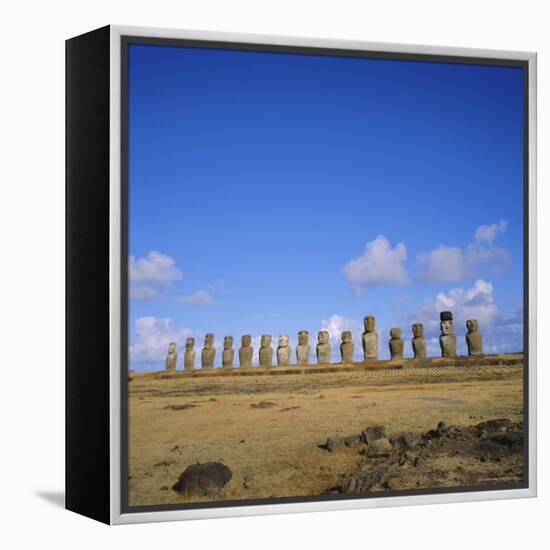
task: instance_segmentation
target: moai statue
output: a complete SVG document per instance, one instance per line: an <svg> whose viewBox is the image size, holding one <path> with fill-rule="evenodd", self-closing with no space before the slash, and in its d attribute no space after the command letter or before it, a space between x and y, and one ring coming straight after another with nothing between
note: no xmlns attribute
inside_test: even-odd
<svg viewBox="0 0 550 550"><path fill-rule="evenodd" d="M366 316L364 319L364 331L362 336L362 340L364 355L364 360L373 359L377 359L378 353L378 335L375 329L375 318L372 316Z"/></svg>
<svg viewBox="0 0 550 550"><path fill-rule="evenodd" d="M341 357L342 359L342 363L351 363L353 360L354 346L352 338L352 334L351 331L342 331L342 342L340 346Z"/></svg>
<svg viewBox="0 0 550 550"><path fill-rule="evenodd" d="M413 353L415 358L422 358L426 357L426 342L424 336L424 331L423 324L419 323L414 323L412 326L413 337L412 342Z"/></svg>
<svg viewBox="0 0 550 550"><path fill-rule="evenodd" d="M194 347L195 345L195 338L187 338L186 343L186 350L184 354L184 370L194 370L195 366L196 351Z"/></svg>
<svg viewBox="0 0 550 550"><path fill-rule="evenodd" d="M202 353L202 369L211 369L214 367L214 363L216 351L213 345L214 343L214 334L209 333L205 335L204 347Z"/></svg>
<svg viewBox="0 0 550 550"><path fill-rule="evenodd" d="M442 357L449 357L456 356L456 336L454 335L453 318L452 312L448 311L444 311L440 313L440 324L441 334L439 339L440 343Z"/></svg>
<svg viewBox="0 0 550 550"><path fill-rule="evenodd" d="M283 365L285 366L290 364L291 354L291 348L289 344L289 336L286 334L281 334L278 338L277 357L277 361L278 365Z"/></svg>
<svg viewBox="0 0 550 550"><path fill-rule="evenodd" d="M482 336L478 330L478 321L474 319L466 320L467 334L465 335L468 351L468 355L483 355L482 346Z"/></svg>
<svg viewBox="0 0 550 550"><path fill-rule="evenodd" d="M309 364L309 359L311 348L308 342L309 334L307 330L301 330L298 334L298 344L296 349L297 363L300 365L305 365Z"/></svg>
<svg viewBox="0 0 550 550"><path fill-rule="evenodd" d="M331 355L331 347L329 341L329 334L327 330L323 330L318 332L318 341L316 349L317 357L317 363L320 364L326 363L330 363Z"/></svg>
<svg viewBox="0 0 550 550"><path fill-rule="evenodd" d="M233 368L234 355L233 342L233 336L224 336L224 348L222 354L222 368Z"/></svg>
<svg viewBox="0 0 550 550"><path fill-rule="evenodd" d="M390 328L390 336L389 345L390 355L391 359L403 359L404 343L401 337L401 329L397 327Z"/></svg>
<svg viewBox="0 0 550 550"><path fill-rule="evenodd" d="M261 335L261 344L259 352L259 358L260 366L271 367L273 358L273 348L271 347L272 339L272 335Z"/></svg>
<svg viewBox="0 0 550 550"><path fill-rule="evenodd" d="M165 362L165 367L166 371L175 371L177 362L176 343L171 341L169 344L168 351Z"/></svg>
<svg viewBox="0 0 550 550"><path fill-rule="evenodd" d="M239 362L240 368L248 368L252 367L253 349L251 345L252 337L248 334L242 336L241 341L241 346L239 349Z"/></svg>

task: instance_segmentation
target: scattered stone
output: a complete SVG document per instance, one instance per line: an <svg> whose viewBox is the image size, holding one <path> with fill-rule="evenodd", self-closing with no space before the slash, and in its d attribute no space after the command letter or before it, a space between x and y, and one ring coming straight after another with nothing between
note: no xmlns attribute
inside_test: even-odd
<svg viewBox="0 0 550 550"><path fill-rule="evenodd" d="M169 409L175 411L184 410L196 407L198 405L190 404L177 404L175 405L167 405L163 408L165 409Z"/></svg>
<svg viewBox="0 0 550 550"><path fill-rule="evenodd" d="M163 460L153 465L153 467L166 467L174 463L176 461L172 460Z"/></svg>
<svg viewBox="0 0 550 550"><path fill-rule="evenodd" d="M392 450L392 446L389 440L385 436L375 440L369 443L367 449L367 456L378 456L390 454Z"/></svg>
<svg viewBox="0 0 550 550"><path fill-rule="evenodd" d="M386 473L381 470L375 470L373 471L364 471L353 474L345 479L341 489L341 493L363 493L368 491L374 487L383 483L386 475Z"/></svg>
<svg viewBox="0 0 550 550"><path fill-rule="evenodd" d="M524 443L523 432L506 432L504 433L499 433L488 436L481 443L481 448L484 450L495 450L495 447L501 447L510 451L513 453L518 452L522 452Z"/></svg>
<svg viewBox="0 0 550 550"><path fill-rule="evenodd" d="M232 473L229 467L219 462L211 462L203 464L194 464L186 468L172 488L176 491L187 495L208 496L216 495L232 478Z"/></svg>
<svg viewBox="0 0 550 550"><path fill-rule="evenodd" d="M294 410L302 408L299 406L292 406L290 407L282 408L280 412L284 412Z"/></svg>
<svg viewBox="0 0 550 550"><path fill-rule="evenodd" d="M503 432L507 430L512 424L511 420L504 418L502 419L496 419L485 421L480 423L476 426L481 432L485 431L486 433L495 432Z"/></svg>
<svg viewBox="0 0 550 550"><path fill-rule="evenodd" d="M329 452L333 452L337 447L342 446L344 443L344 439L338 436L333 436L328 438L327 439L326 444L326 448Z"/></svg>
<svg viewBox="0 0 550 550"><path fill-rule="evenodd" d="M358 435L352 435L344 438L344 443L346 447L352 448L357 446L361 444L361 437Z"/></svg>
<svg viewBox="0 0 550 550"><path fill-rule="evenodd" d="M365 443L369 444L374 441L381 438L385 437L385 427L380 425L374 425L376 426L371 426L362 431L362 438Z"/></svg>
<svg viewBox="0 0 550 550"><path fill-rule="evenodd" d="M406 432L400 435L398 439L398 444L404 448L409 449L415 449L418 443L419 439L417 433L412 431L410 432Z"/></svg>
<svg viewBox="0 0 550 550"><path fill-rule="evenodd" d="M269 401L262 401L258 403L254 403L250 404L250 407L253 408L263 409L272 408L276 406L277 406L277 404L273 402Z"/></svg>

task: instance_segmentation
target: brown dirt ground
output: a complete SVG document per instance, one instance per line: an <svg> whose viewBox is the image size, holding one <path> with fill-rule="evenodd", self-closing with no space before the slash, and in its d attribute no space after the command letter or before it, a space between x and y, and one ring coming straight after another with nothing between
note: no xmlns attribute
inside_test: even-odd
<svg viewBox="0 0 550 550"><path fill-rule="evenodd" d="M469 426L485 420L506 417L517 423L522 420L523 402L523 368L519 366L485 366L481 367L438 367L304 375L161 379L150 374L133 374L129 383L129 506L189 502L171 488L185 468L191 464L219 461L230 467L233 474L231 481L216 495L215 500L228 500L317 495L341 484L344 478L363 464L365 460L355 448L343 448L331 453L320 447L329 436L358 434L369 425L384 424L387 433L408 431L427 432L443 419L448 425ZM438 467L444 472L437 481L425 481L439 486L460 485L464 477L453 473L473 467L473 459L438 456ZM493 464L489 482L510 482L510 472L495 472ZM482 466L477 459L475 467L480 471L479 483L487 483Z"/></svg>

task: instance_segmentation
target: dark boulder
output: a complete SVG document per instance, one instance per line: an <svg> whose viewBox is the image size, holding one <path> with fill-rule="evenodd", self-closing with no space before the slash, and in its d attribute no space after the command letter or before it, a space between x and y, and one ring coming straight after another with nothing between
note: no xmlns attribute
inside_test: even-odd
<svg viewBox="0 0 550 550"><path fill-rule="evenodd" d="M172 487L175 491L189 495L208 496L216 495L232 478L232 473L229 467L219 462L211 462L203 464L195 464L188 466L180 476L178 482Z"/></svg>
<svg viewBox="0 0 550 550"><path fill-rule="evenodd" d="M365 443L369 444L376 440L380 439L385 437L385 427L380 425L374 425L376 426L371 426L364 429L361 435L362 438Z"/></svg>

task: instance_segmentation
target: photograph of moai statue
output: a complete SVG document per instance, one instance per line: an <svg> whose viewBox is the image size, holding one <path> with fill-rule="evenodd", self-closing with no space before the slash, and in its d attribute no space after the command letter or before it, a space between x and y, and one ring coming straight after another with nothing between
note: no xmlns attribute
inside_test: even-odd
<svg viewBox="0 0 550 550"><path fill-rule="evenodd" d="M524 75L520 67L485 63L460 63L420 58L414 60L275 49L267 54L250 48L130 43L128 59L128 370L128 506L189 505L297 497L342 498L348 494L381 495L430 490L467 491L520 486L524 481L524 252L523 135Z"/></svg>

